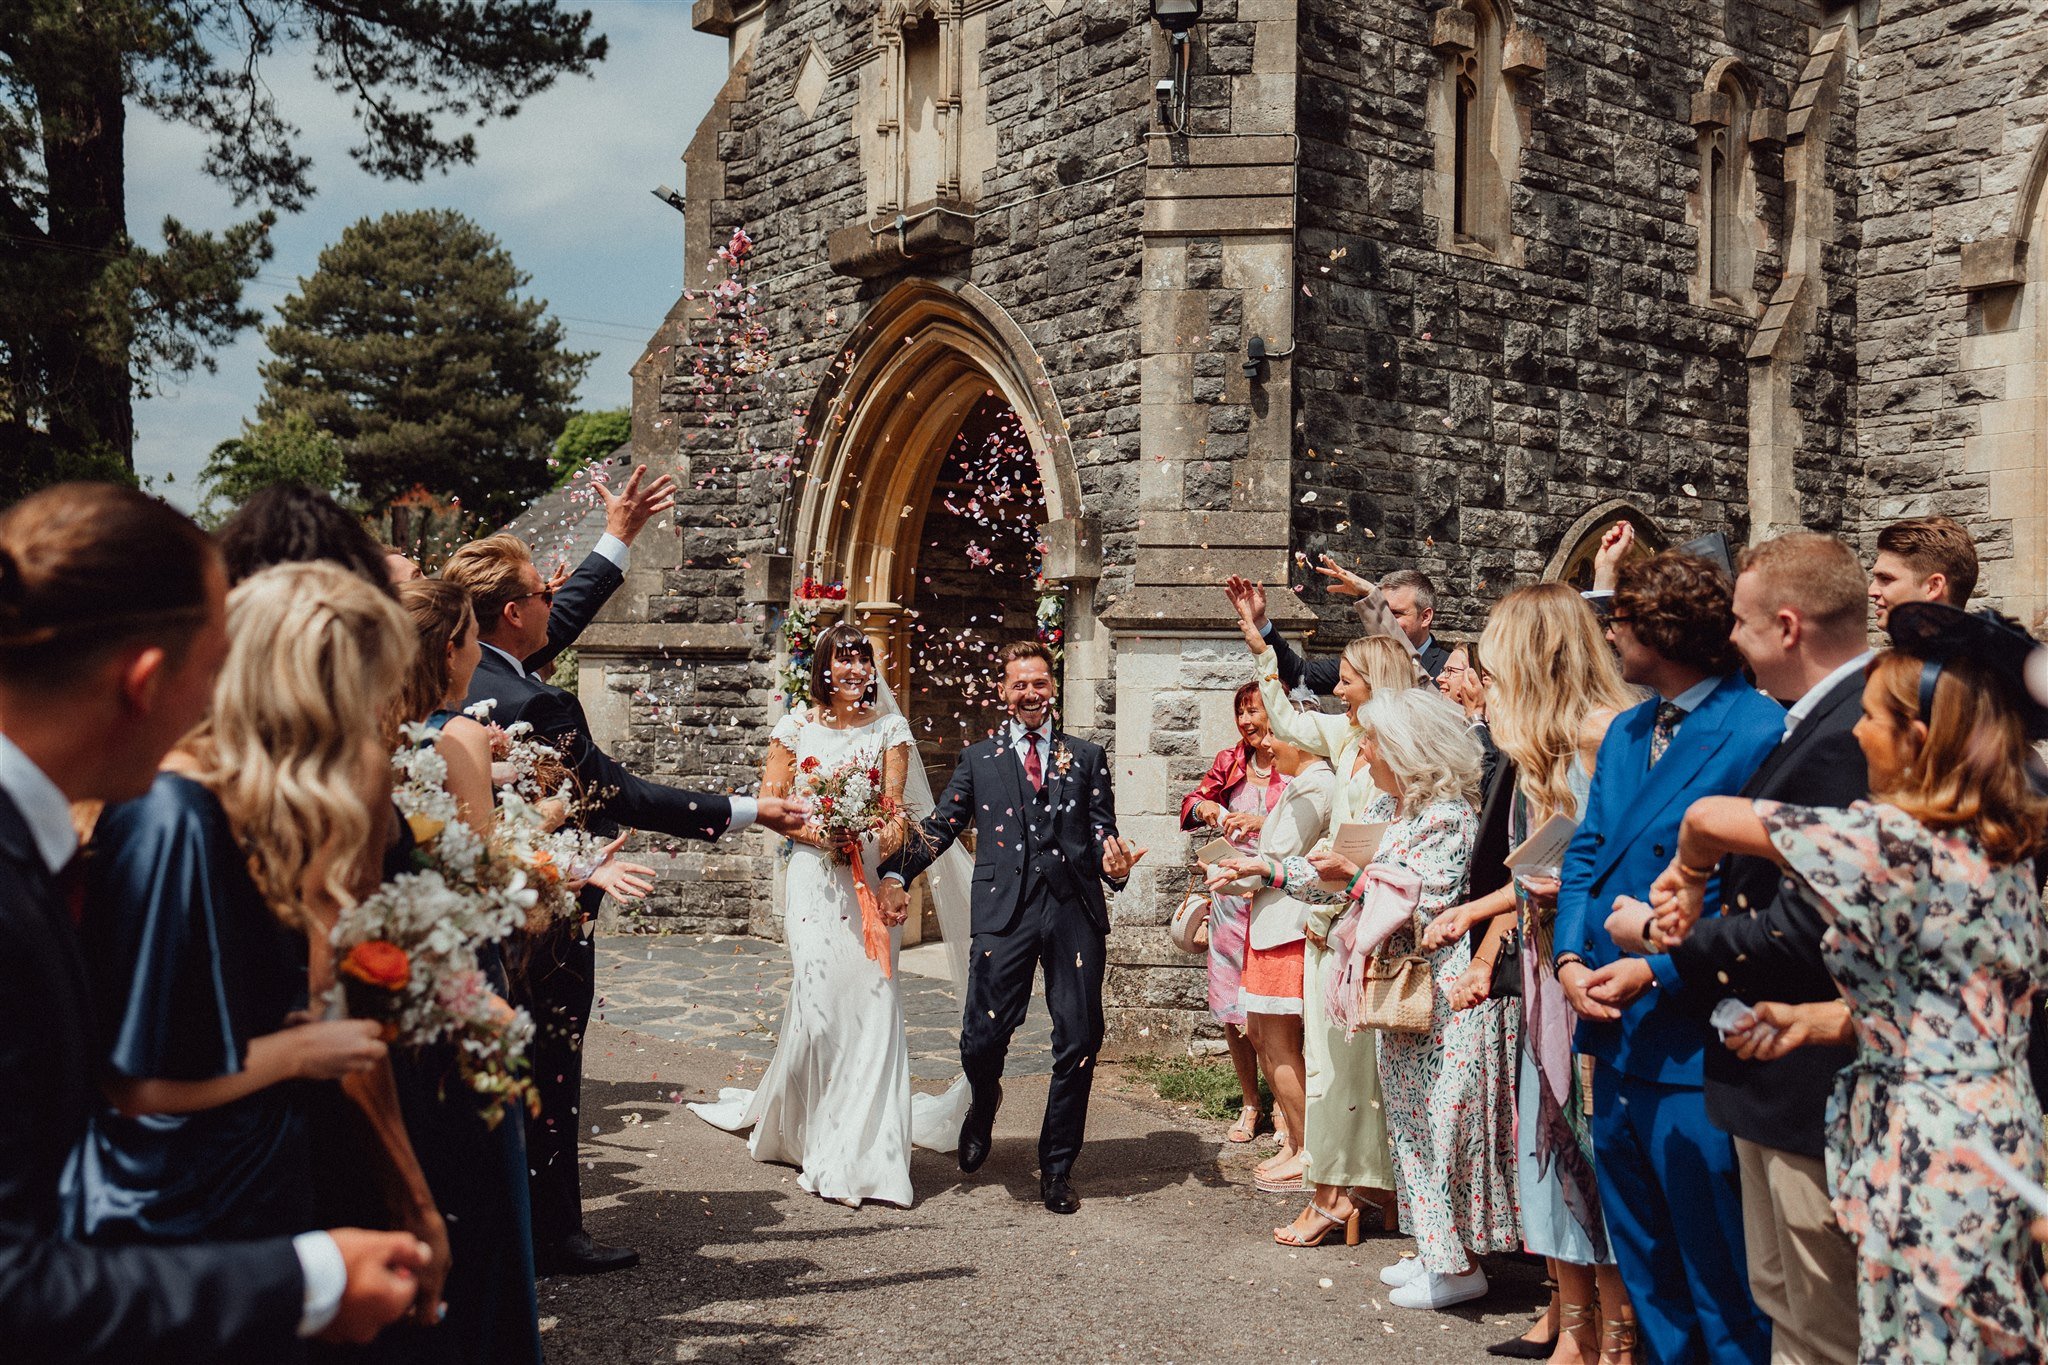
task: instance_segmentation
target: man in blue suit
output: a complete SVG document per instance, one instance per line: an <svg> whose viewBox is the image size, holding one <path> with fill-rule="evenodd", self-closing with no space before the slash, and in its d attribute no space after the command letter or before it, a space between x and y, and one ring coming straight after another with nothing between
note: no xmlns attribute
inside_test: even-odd
<svg viewBox="0 0 2048 1365"><path fill-rule="evenodd" d="M1628 680L1656 694L1615 721L1601 748L1583 822L1563 861L1555 935L1559 982L1578 1015L1577 1048L1595 1059L1593 1136L1601 1199L1618 1264L1652 1358L1664 1365L1709 1361L1762 1363L1769 1357L1769 1326L1748 1291L1737 1161L1730 1138L1707 1117L1701 1060L1708 1031L1700 1001L1689 1000L1668 955L1628 956L1617 947L1604 925L1618 897L1646 899L1651 882L1668 866L1686 808L1698 797L1738 792L1784 733L1784 709L1742 680L1731 644L1731 597L1726 575L1703 559L1668 550L1622 570L1608 629Z"/></svg>

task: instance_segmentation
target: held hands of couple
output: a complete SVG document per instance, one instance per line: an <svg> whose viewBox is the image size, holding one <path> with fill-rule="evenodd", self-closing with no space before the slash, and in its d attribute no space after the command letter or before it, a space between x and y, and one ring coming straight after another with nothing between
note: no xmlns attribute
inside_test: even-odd
<svg viewBox="0 0 2048 1365"><path fill-rule="evenodd" d="M883 878L878 889L878 901L883 921L888 927L895 927L906 923L910 899L907 889L901 882L891 878Z"/></svg>
<svg viewBox="0 0 2048 1365"><path fill-rule="evenodd" d="M1649 966L1641 958L1626 958L1596 970L1579 961L1567 962L1558 968L1558 981L1567 1001L1581 1018L1598 1022L1618 1020L1624 1007L1654 985L1654 977Z"/></svg>

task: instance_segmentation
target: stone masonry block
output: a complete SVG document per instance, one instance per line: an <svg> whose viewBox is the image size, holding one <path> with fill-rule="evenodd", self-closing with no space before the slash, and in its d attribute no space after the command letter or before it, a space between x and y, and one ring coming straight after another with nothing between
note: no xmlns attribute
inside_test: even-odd
<svg viewBox="0 0 2048 1365"><path fill-rule="evenodd" d="M1451 6L1435 10L1431 17L1431 48L1441 54L1469 54L1477 50L1477 16L1459 7Z"/></svg>

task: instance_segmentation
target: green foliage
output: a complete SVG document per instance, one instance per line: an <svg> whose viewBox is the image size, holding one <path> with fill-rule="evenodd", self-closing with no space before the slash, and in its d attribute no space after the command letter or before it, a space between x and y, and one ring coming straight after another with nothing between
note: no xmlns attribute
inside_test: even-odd
<svg viewBox="0 0 2048 1365"><path fill-rule="evenodd" d="M564 12L554 0L139 0L5 0L0 29L0 495L19 493L88 468L124 471L132 467L133 395L212 363L211 351L261 318L242 304L242 288L270 256L274 210L297 211L312 195L311 162L293 148L298 133L273 104L265 62L281 51L310 62L316 76L351 100L362 137L350 155L373 175L410 180L476 159L473 126L511 114L562 75L583 72L606 53L588 12ZM138 109L200 133L205 147L200 169L257 209L249 219L218 232L198 232L165 218L160 250L138 244L128 231L124 133L130 112Z"/></svg>
<svg viewBox="0 0 2048 1365"><path fill-rule="evenodd" d="M555 441L549 462L554 476L553 487L565 487L579 470L591 464L606 460L631 438L631 413L626 409L579 412L571 416Z"/></svg>
<svg viewBox="0 0 2048 1365"><path fill-rule="evenodd" d="M1186 1057L1166 1058L1139 1056L1130 1059L1128 1064L1133 1072L1154 1086L1160 1097L1171 1102L1193 1104L1203 1117L1214 1119L1234 1119L1238 1117L1243 1100L1234 1068L1227 1056L1213 1062ZM1262 1098L1269 1102L1262 1087Z"/></svg>
<svg viewBox="0 0 2048 1365"><path fill-rule="evenodd" d="M508 521L551 482L546 453L568 420L576 386L593 356L562 350L563 330L539 301L518 296L528 280L497 241L466 217L452 210L422 210L360 220L321 254L317 269L280 308L281 322L264 333L274 358L261 366L267 388L258 414L268 420L299 412L342 442L348 475L374 512L418 488L459 500L465 513L492 522Z"/></svg>
<svg viewBox="0 0 2048 1365"><path fill-rule="evenodd" d="M340 444L303 413L292 412L272 421L245 425L241 436L216 445L200 475L205 497L198 516L204 525L216 525L257 491L282 483L301 483L330 493L346 506L355 500Z"/></svg>

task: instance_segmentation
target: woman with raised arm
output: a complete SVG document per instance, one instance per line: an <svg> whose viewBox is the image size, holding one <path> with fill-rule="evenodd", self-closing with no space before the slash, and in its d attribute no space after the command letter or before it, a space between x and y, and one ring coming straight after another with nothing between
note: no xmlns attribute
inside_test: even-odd
<svg viewBox="0 0 2048 1365"><path fill-rule="evenodd" d="M880 862L900 848L908 828L903 795L916 746L903 716L878 708L879 674L874 648L860 629L840 621L821 633L814 646L809 707L783 718L772 731L762 793L813 792L813 823L788 841L781 914L793 972L789 1000L775 1055L756 1090L723 1089L717 1102L690 1105L701 1118L732 1131L752 1129L748 1149L755 1159L799 1166L801 1189L853 1207L869 1199L909 1207L912 1116L908 1050L895 965L902 921L871 900ZM855 843L835 840L821 826L843 802L874 809L877 802L892 813L879 829Z"/></svg>
<svg viewBox="0 0 2048 1365"><path fill-rule="evenodd" d="M229 648L209 719L173 753L147 796L106 809L96 830L85 925L109 1034L105 1107L75 1155L65 1190L73 1229L86 1238L171 1242L294 1232L317 1226L315 1197L322 1180L376 1187L401 1221L435 1249L414 1313L417 1322L438 1322L448 1254L445 1232L404 1130L375 1021L304 1022L303 1010L334 983L329 933L340 911L377 883L389 813L384 717L416 654L411 625L388 596L332 564L287 564L258 572L228 597ZM338 1080L374 1136L370 1169L319 1171L314 1126L345 1106L320 1100L316 1086Z"/></svg>
<svg viewBox="0 0 2048 1365"><path fill-rule="evenodd" d="M1305 1146L1291 1154L1283 1153L1257 1169L1259 1188L1282 1192L1313 1184L1314 1199L1292 1225L1298 1240L1319 1240L1328 1227L1349 1223L1363 1202L1373 1206L1382 1227L1392 1230L1398 1222L1374 1031L1367 1029L1352 1035L1331 1023L1320 1008L1334 960L1320 939L1330 925L1327 907L1310 915L1304 969ZM1381 635L1351 640L1342 654L1335 694L1346 710L1340 716L1295 709L1280 679L1276 654L1262 638L1250 596L1235 580L1228 590L1252 658L1275 737L1331 762L1336 776L1328 825L1332 833L1346 824L1382 822L1392 817L1393 799L1374 785L1355 715L1375 693L1417 686L1425 677L1410 650Z"/></svg>
<svg viewBox="0 0 2048 1365"><path fill-rule="evenodd" d="M1893 607L1888 623L1894 648L1871 663L1856 735L1867 762L1874 799L1839 810L1726 797L1699 799L1686 812L1672 863L1651 889L1659 940L1689 935L1717 862L1730 853L1770 859L1781 866L1830 925L1822 950L1843 999L1813 1004L1759 1004L1726 1028L1739 1055L1768 1059L1810 1042L1855 1042L1857 1058L1838 1073L1828 1115L1827 1173L1836 1218L1860 1248L1859 1335L1862 1361L1968 1362L2048 1360L2048 1298L2022 1200L1982 1155L1988 1150L2035 1182L2042 1178L2042 1106L2025 1061L2048 951L2036 860L2048 846L2048 804L2029 782L2030 741L2048 732L2048 718L2027 694L2024 672L2035 645L2013 622L1927 602Z"/></svg>

